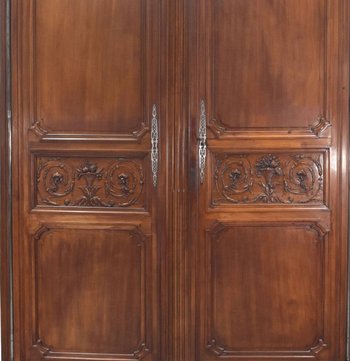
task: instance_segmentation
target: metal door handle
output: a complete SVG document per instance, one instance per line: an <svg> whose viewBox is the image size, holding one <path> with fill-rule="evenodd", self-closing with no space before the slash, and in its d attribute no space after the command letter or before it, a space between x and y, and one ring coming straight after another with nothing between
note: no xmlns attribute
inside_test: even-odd
<svg viewBox="0 0 350 361"><path fill-rule="evenodd" d="M157 186L158 176L158 171L159 153L158 148L159 136L158 125L157 112L157 108L155 104L154 103L152 110L151 132L151 165L153 181L153 186L155 187Z"/></svg>
<svg viewBox="0 0 350 361"><path fill-rule="evenodd" d="M207 148L206 141L206 112L205 103L203 99L200 102L200 111L199 132L199 143L198 147L199 159L199 169L200 183L203 184L205 176L206 158L206 146Z"/></svg>

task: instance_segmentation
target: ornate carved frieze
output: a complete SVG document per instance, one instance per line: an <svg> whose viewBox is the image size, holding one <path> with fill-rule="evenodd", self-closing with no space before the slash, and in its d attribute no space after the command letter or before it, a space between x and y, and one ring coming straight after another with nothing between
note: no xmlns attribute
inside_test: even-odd
<svg viewBox="0 0 350 361"><path fill-rule="evenodd" d="M36 205L43 206L86 207L127 207L144 208L145 204L143 163L143 159L127 158L90 158L90 159L67 157L54 158L46 157L37 157L35 162L36 176L36 192L35 201Z"/></svg>
<svg viewBox="0 0 350 361"><path fill-rule="evenodd" d="M235 204L320 204L324 203L324 194L323 190L324 182L324 157L323 153L287 154L286 153L264 154L215 154L213 163L214 167L214 180L212 188L212 206L232 203Z"/></svg>

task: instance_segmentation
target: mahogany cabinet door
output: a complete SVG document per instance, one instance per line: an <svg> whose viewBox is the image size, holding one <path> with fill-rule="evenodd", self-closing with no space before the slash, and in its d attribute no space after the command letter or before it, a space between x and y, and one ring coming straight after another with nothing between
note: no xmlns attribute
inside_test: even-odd
<svg viewBox="0 0 350 361"><path fill-rule="evenodd" d="M347 194L348 80L348 0L192 0L187 6L190 112L192 132L192 166L196 175L191 200L192 228L190 261L191 266L192 304L191 334L196 344L190 349L192 359L197 361L232 360L269 360L294 359L345 360L345 335Z"/></svg>
<svg viewBox="0 0 350 361"><path fill-rule="evenodd" d="M14 311L15 333L15 361L58 360L100 360L117 361L142 359L152 361L164 359L164 325L167 315L160 316L160 309L166 310L167 294L163 284L166 276L167 242L165 225L167 190L165 175L168 133L166 63L166 21L165 0L12 0L12 9L13 167Z"/></svg>

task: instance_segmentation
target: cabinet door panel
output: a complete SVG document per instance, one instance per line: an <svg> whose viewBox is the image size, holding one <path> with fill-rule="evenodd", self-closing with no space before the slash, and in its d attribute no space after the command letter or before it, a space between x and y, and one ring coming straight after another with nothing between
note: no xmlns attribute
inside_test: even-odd
<svg viewBox="0 0 350 361"><path fill-rule="evenodd" d="M76 229L72 228L62 229L44 225L40 227L32 239L35 260L33 272L36 297L35 303L37 316L36 331L37 344L32 349L40 353L40 348L46 347L51 358L57 353L65 353L68 359L73 352L87 354L83 357L89 358L89 353L110 354L112 358L125 358L141 352L145 353L149 352L146 340L149 336L149 322L152 308L151 302L145 303L146 299L151 300L150 267L153 261L149 257L152 244L150 238L143 234L139 228L122 225L113 229Z"/></svg>
<svg viewBox="0 0 350 361"><path fill-rule="evenodd" d="M325 347L324 332L324 261L325 236L320 228L314 224L276 224L266 225L250 224L242 225L215 223L207 234L208 264L206 277L210 279L210 285L207 290L209 296L207 320L208 326L208 348L212 354L237 356L252 353L259 355L293 355L293 353L315 354Z"/></svg>
<svg viewBox="0 0 350 361"><path fill-rule="evenodd" d="M201 2L199 23L204 32L199 33L201 59L207 62L201 66L201 81L205 82L205 88L208 113L208 125L216 137L231 137L243 133L247 136L256 136L256 132L265 135L292 134L307 137L318 136L327 129L332 120L332 115L326 103L329 89L328 77L333 70L328 67L328 62L333 53L332 43L329 37L332 30L330 20L334 8L327 0L269 1L253 0L249 1L237 0L207 0Z"/></svg>
<svg viewBox="0 0 350 361"><path fill-rule="evenodd" d="M344 0L195 0L187 6L187 30L190 104L189 119L191 130L191 233L188 269L195 268L189 277L192 305L195 314L187 324L195 344L188 352L194 360L275 360L283 358L301 360L305 358L329 360L345 358L345 337L344 333L346 276L347 206L341 199L347 193L348 93L348 61L349 3Z"/></svg>
<svg viewBox="0 0 350 361"><path fill-rule="evenodd" d="M326 42L325 21L327 12L326 1L314 0L283 1L239 0L210 1L207 17L211 17L212 34L210 50L212 54L212 118L228 130L240 128L306 128L316 120L319 115L324 113L325 79L325 48Z"/></svg>
<svg viewBox="0 0 350 361"><path fill-rule="evenodd" d="M33 98L31 120L32 130L39 136L48 138L81 136L129 139L138 139L147 132L149 127L148 110L149 103L156 102L156 95L159 90L159 41L160 9L158 1L124 0L96 0L80 1L34 0L28 10L30 17L27 21L30 28L28 42L30 53L28 74L31 73L32 81L28 90Z"/></svg>
<svg viewBox="0 0 350 361"><path fill-rule="evenodd" d="M168 358L165 327L169 315L161 315L161 310L168 307L168 276L169 248L167 221L171 186L166 176L172 124L168 115L173 112L167 104L169 86L166 70L168 66L167 41L168 27L167 0L12 0L11 5L12 43L13 151L13 212L15 361L62 360L145 360L156 361Z"/></svg>

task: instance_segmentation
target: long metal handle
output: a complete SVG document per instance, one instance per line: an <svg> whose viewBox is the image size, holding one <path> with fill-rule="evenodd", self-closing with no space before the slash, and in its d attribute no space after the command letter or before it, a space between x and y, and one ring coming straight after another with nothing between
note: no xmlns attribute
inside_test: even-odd
<svg viewBox="0 0 350 361"><path fill-rule="evenodd" d="M159 156L158 151L159 133L158 129L157 108L155 104L154 103L152 110L151 132L151 164L153 180L153 186L155 187L157 186L158 176L158 168Z"/></svg>
<svg viewBox="0 0 350 361"><path fill-rule="evenodd" d="M200 105L200 112L199 133L199 167L200 183L203 184L205 176L206 158L206 113L205 104L204 100L201 100Z"/></svg>

